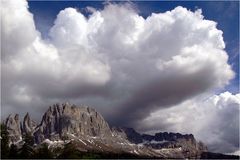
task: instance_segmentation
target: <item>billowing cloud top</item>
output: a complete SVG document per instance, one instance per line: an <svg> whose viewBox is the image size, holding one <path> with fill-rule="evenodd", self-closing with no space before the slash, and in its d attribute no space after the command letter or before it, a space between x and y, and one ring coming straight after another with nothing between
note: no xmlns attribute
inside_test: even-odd
<svg viewBox="0 0 240 160"><path fill-rule="evenodd" d="M114 124L127 125L133 125L149 116L154 111L160 108L170 107L197 95L223 87L233 78L234 73L228 63L228 56L224 49L225 46L221 31L216 28L217 22L204 19L200 9L192 12L180 6L164 13L154 13L145 19L141 16L128 4L108 4L101 10L91 9L92 14L87 18L75 8L67 8L59 12L55 21L49 32L49 39L43 39L40 32L36 30L32 14L28 10L28 3L24 0L2 0L2 27L1 31L2 49L1 69L2 73L2 103L3 115L12 112L24 112L33 108L32 114L39 116L35 111L40 111L44 107L52 103L69 100L75 103L87 103L97 108Z"/></svg>

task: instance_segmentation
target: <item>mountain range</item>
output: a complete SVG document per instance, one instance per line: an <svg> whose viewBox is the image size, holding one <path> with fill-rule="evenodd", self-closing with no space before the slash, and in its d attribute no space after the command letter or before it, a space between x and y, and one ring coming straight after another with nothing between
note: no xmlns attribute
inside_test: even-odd
<svg viewBox="0 0 240 160"><path fill-rule="evenodd" d="M132 128L114 126L110 126L104 119L102 115L94 109L87 106L78 106L68 103L61 104L55 104L49 107L42 117L40 123L34 122L28 112L24 117L22 122L18 114L10 114L4 122L5 126L6 125L9 136L9 140L10 144L14 144L20 147L24 144L24 135L28 134L32 136L34 141L34 145L36 148L46 143L49 149L53 150L57 148L63 149L66 144L71 144L80 152L90 152L115 155L127 155L127 157L144 158L201 158L205 156L204 158L209 158L210 152L208 152L207 148L203 143L196 140L192 134L186 134L163 132L156 133L155 135L141 134L136 131ZM57 151L54 151L57 157Z"/></svg>

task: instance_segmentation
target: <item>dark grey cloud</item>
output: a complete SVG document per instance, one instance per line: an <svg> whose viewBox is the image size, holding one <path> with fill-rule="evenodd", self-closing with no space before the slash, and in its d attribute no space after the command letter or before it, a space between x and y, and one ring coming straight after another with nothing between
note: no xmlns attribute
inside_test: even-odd
<svg viewBox="0 0 240 160"><path fill-rule="evenodd" d="M160 108L170 107L175 105L198 94L202 93L207 90L215 83L210 80L214 77L211 76L212 71L209 66L205 66L205 68L193 74L175 73L169 76L165 77L159 77L159 76L138 88L129 98L118 106L119 110L115 110L113 116L113 120L118 124L134 126L134 123L140 121L149 115L156 110ZM119 119L115 118L119 116Z"/></svg>

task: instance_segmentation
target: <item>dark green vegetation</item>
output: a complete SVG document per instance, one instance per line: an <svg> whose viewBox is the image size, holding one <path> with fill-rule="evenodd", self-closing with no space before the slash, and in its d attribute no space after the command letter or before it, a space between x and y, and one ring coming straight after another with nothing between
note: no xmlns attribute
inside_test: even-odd
<svg viewBox="0 0 240 160"><path fill-rule="evenodd" d="M2 124L1 125L1 158L8 158L9 154L9 149L10 151L9 146L9 138L6 126Z"/></svg>
<svg viewBox="0 0 240 160"><path fill-rule="evenodd" d="M1 124L1 159L23 159L42 158L53 158L53 155L46 145L42 145L39 147L38 148L34 147L34 143L33 138L32 136L28 134L24 135L23 139L25 143L20 147L16 146L18 145L11 144L10 146L9 141L9 134L8 134L6 126L3 124Z"/></svg>
<svg viewBox="0 0 240 160"><path fill-rule="evenodd" d="M205 152L203 152L201 156L201 159L239 159L240 157L235 155L226 155L219 153Z"/></svg>

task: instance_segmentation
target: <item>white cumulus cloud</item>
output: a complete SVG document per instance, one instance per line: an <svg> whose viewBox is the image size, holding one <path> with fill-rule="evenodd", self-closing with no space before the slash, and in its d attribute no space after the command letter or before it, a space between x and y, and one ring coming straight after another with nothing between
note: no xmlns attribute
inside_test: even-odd
<svg viewBox="0 0 240 160"><path fill-rule="evenodd" d="M240 100L240 94L232 94L228 92L225 92L218 95L212 95L202 96L194 99L188 100L182 103L167 109L163 109L153 113L142 122L142 126L139 127L140 131L142 129L146 131L166 130L171 131L185 133L193 133L197 139L205 142L208 146L210 150L217 152L227 153L231 153L235 152L239 150L239 122Z"/></svg>

